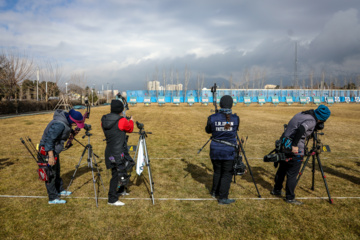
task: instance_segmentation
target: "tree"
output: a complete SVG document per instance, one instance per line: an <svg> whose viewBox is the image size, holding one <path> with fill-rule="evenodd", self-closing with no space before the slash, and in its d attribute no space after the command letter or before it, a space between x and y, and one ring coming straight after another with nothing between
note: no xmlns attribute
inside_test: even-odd
<svg viewBox="0 0 360 240"><path fill-rule="evenodd" d="M44 81L45 83L46 84L41 84L41 89L45 96L46 101L47 100L49 96L58 96L60 92L58 85L62 83L63 70L61 66L55 61L52 61L48 60L43 63L40 71L40 80Z"/></svg>
<svg viewBox="0 0 360 240"><path fill-rule="evenodd" d="M0 55L0 66L1 70L0 81L0 90L4 97L9 100L13 98L17 101L17 97L20 86L24 80L29 78L34 72L34 63L32 59L28 57L25 53L21 54L15 50L8 49L3 51Z"/></svg>

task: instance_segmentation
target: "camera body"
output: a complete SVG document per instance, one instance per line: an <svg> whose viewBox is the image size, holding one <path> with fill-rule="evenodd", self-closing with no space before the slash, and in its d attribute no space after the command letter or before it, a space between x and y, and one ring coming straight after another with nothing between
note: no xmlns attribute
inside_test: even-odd
<svg viewBox="0 0 360 240"><path fill-rule="evenodd" d="M265 156L264 157L264 162L273 162L286 161L286 157L285 153L275 153L273 154L269 154Z"/></svg>
<svg viewBox="0 0 360 240"><path fill-rule="evenodd" d="M89 124L84 124L84 128L86 131L90 131L91 129L91 125Z"/></svg>

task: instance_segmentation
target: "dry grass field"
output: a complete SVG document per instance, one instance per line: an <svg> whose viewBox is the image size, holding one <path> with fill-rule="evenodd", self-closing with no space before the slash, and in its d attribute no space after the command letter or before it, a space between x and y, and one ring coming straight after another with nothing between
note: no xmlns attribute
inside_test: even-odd
<svg viewBox="0 0 360 240"><path fill-rule="evenodd" d="M240 103L232 109L240 116L241 122L239 136L248 137L245 147L246 153L262 198L258 198L250 173L236 179L236 183L232 183L229 196L236 199L236 203L229 205L218 205L209 195L213 173L209 155L209 145L198 155L197 152L210 137L203 131L212 106L203 106L197 105L189 107L184 104L178 107L168 104L163 107L153 104L150 108L139 104L126 112L136 120L145 124L145 130L154 133L147 138L147 144L155 186L155 206L150 201L147 169L142 177L136 177L134 170L131 178L130 195L120 199L127 204L122 207L107 206L107 191L111 174L105 168L104 157L105 141L100 125L101 116L109 112L110 106L105 106L93 108L87 123L92 125L91 143L95 153L99 155L98 161L106 192L100 187L98 209L95 204L91 171L84 158L70 189L73 193L65 205L48 205L45 184L37 179L36 164L18 139L30 136L34 142L38 142L46 125L52 118L52 114L25 116L0 120L1 143L0 148L0 239L7 239L359 239L360 233L360 105L352 104L338 104L330 107L332 114L325 126L322 142L331 146L331 152L320 155L331 195L335 201L332 205L328 201L325 186L317 167L315 175L315 191L310 190L312 180L311 163L307 167L296 189L297 198L305 203L301 206L294 206L270 195L276 170L271 163L264 163L262 157L274 148L274 142L282 133L284 124L296 113L317 106L283 105L275 107L269 104L262 106L256 104L246 107ZM73 147L61 154L62 178L67 186L83 151L83 147L76 142ZM136 145L138 141L138 134L130 134L129 145ZM76 138L87 145L87 138L82 139L83 131Z"/></svg>

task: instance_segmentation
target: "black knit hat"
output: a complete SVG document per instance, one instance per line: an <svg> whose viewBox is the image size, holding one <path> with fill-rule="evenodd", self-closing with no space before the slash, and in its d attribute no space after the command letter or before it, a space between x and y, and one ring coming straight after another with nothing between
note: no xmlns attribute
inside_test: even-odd
<svg viewBox="0 0 360 240"><path fill-rule="evenodd" d="M233 105L233 100L231 96L229 95L223 95L225 96L221 97L220 102L220 107L222 108L231 109Z"/></svg>
<svg viewBox="0 0 360 240"><path fill-rule="evenodd" d="M112 100L111 105L111 113L115 113L119 114L119 113L123 112L124 108L124 107L123 103L119 100Z"/></svg>

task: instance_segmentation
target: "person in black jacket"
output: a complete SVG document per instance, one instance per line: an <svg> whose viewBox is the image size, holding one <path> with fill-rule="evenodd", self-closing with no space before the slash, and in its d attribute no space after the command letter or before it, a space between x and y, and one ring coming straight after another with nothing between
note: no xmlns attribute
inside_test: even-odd
<svg viewBox="0 0 360 240"><path fill-rule="evenodd" d="M218 196L218 204L230 204L236 201L233 199L228 199L229 191L232 178L233 166L234 160L236 155L234 146L230 146L237 144L236 138L239 125L239 118L236 114L232 114L233 99L230 95L225 95L220 100L220 105L221 109L216 113L208 117L207 125L205 131L212 134L212 141L210 145L210 156L213 166L214 172L212 189L210 193L214 198ZM229 144L224 144L223 142L231 143Z"/></svg>
<svg viewBox="0 0 360 240"><path fill-rule="evenodd" d="M53 120L49 123L45 129L40 142L39 147L40 154L48 158L48 165L50 165L51 170L53 174L45 184L46 186L49 198L49 204L63 204L67 202L59 198L61 196L67 196L71 194L71 192L67 191L63 188L63 181L60 175L60 160L59 156L60 152L64 149L64 145L65 141L69 138L71 131L71 126L76 126L81 129L84 128L84 119L81 113L72 109L69 112L59 109L54 112Z"/></svg>
<svg viewBox="0 0 360 240"><path fill-rule="evenodd" d="M111 113L103 116L101 120L103 130L106 138L105 161L107 169L111 169L112 173L112 177L110 181L108 196L108 205L121 206L125 205L124 203L118 200L118 187L120 187L119 191L121 195L126 195L125 187L128 183L130 177L127 173L135 164L131 157L129 156L127 146L127 138L126 133L132 133L134 126L134 121L132 117L128 120L123 116L124 104L119 100L112 100L111 105Z"/></svg>
<svg viewBox="0 0 360 240"><path fill-rule="evenodd" d="M298 205L303 203L295 199L296 180L300 170L305 152L305 142L307 138L311 136L318 124L324 123L329 118L331 113L328 107L324 105L319 105L318 109L301 112L295 115L288 123L285 131L282 136L282 138L287 138L289 143L291 142L291 146L289 148L290 153L287 154L290 160L288 161L280 161L279 165L275 178L275 184L273 189L270 193L273 195L281 196L282 194L283 183L286 175L286 187L285 185L286 195L285 199L287 203Z"/></svg>

